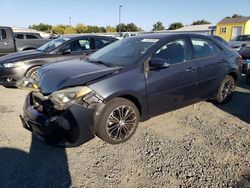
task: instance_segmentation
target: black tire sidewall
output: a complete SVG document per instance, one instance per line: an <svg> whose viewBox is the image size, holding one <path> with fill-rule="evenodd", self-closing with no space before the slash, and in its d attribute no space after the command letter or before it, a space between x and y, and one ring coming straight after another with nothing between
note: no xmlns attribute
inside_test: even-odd
<svg viewBox="0 0 250 188"><path fill-rule="evenodd" d="M234 90L236 86L236 85L235 81L233 77L229 75L227 75L222 82L218 91L216 95L215 99L217 103L222 104L226 103L230 101L233 95L234 91L224 99L222 97L222 91L223 87L228 80L232 80L234 83Z"/></svg>
<svg viewBox="0 0 250 188"><path fill-rule="evenodd" d="M96 133L98 137L99 137L106 142L110 143L111 144L119 144L124 142L131 138L134 134L138 126L140 118L140 114L135 104L130 101L126 99L122 98L118 97L120 98L115 98L107 103L101 113L101 115L95 127L96 127ZM122 105L126 105L132 107L136 114L136 124L133 130L130 135L126 138L120 141L113 140L113 139L109 137L107 130L107 123L109 115L111 114L114 109Z"/></svg>

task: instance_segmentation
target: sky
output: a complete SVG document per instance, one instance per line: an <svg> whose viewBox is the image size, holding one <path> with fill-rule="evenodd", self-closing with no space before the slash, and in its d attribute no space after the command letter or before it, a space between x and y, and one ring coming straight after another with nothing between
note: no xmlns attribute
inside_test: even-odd
<svg viewBox="0 0 250 188"><path fill-rule="evenodd" d="M27 27L32 24L45 23L53 25L58 24L69 24L69 17L71 17L72 26L78 23L82 23L86 25L92 25L105 26L109 25L114 26L119 23L119 5L122 5L121 12L121 23L128 23L132 22L146 31L152 30L152 25L158 21L161 21L165 27L168 27L170 23L177 22L181 22L185 25L191 24L194 20L204 19L209 21L214 24L218 22L226 16L231 16L234 14L238 14L246 16L250 16L250 0L139 0L60 0L0 0L0 26L6 26Z"/></svg>

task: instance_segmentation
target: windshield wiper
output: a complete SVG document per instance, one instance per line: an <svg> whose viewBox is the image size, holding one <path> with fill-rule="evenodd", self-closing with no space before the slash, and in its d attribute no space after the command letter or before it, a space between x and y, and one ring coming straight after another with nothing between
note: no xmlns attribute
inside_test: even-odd
<svg viewBox="0 0 250 188"><path fill-rule="evenodd" d="M104 65L108 67L112 67L113 65L110 63L98 60L94 60L86 59L90 62L94 62L92 63L100 64Z"/></svg>

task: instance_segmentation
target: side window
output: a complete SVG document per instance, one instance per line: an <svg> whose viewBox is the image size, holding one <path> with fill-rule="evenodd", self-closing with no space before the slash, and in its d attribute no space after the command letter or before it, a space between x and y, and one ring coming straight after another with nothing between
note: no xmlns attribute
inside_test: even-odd
<svg viewBox="0 0 250 188"><path fill-rule="evenodd" d="M92 49L91 48L89 39L79 39L81 40L77 40L73 41L67 45L63 47L60 51L64 52L62 51L70 50L72 52L83 51Z"/></svg>
<svg viewBox="0 0 250 188"><path fill-rule="evenodd" d="M38 37L34 35L28 34L26 34L26 39L38 39Z"/></svg>
<svg viewBox="0 0 250 188"><path fill-rule="evenodd" d="M217 54L221 51L215 44L212 43L214 42L205 39L195 38L191 38L192 43L194 51L194 54L195 58L203 58L216 55Z"/></svg>
<svg viewBox="0 0 250 188"><path fill-rule="evenodd" d="M22 34L15 34L15 38L18 39L24 39L24 35Z"/></svg>
<svg viewBox="0 0 250 188"><path fill-rule="evenodd" d="M81 49L82 50L90 50L91 48L90 44L90 40L88 39L81 39L77 42L79 42Z"/></svg>
<svg viewBox="0 0 250 188"><path fill-rule="evenodd" d="M95 38L95 47L96 49L100 49L106 46L111 43L113 42L111 40L99 38Z"/></svg>
<svg viewBox="0 0 250 188"><path fill-rule="evenodd" d="M0 40L3 40L7 38L7 34L5 30L4 29L0 29Z"/></svg>
<svg viewBox="0 0 250 188"><path fill-rule="evenodd" d="M169 42L160 48L152 57L153 58L159 58L167 60L168 63L171 64L179 63L188 61L191 59L189 54L188 51L187 43L185 39L179 39Z"/></svg>

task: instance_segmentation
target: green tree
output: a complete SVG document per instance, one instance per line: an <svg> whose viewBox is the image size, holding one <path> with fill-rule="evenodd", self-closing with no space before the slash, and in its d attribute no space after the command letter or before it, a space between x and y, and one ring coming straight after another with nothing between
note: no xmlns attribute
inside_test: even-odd
<svg viewBox="0 0 250 188"><path fill-rule="evenodd" d="M71 26L66 26L64 30L64 34L76 34L77 33L75 28Z"/></svg>
<svg viewBox="0 0 250 188"><path fill-rule="evenodd" d="M87 33L103 33L107 30L103 27L93 26L88 26L88 28L86 32Z"/></svg>
<svg viewBox="0 0 250 188"><path fill-rule="evenodd" d="M206 24L210 24L212 23L203 19L202 20L198 20L193 22L192 25L201 25Z"/></svg>
<svg viewBox="0 0 250 188"><path fill-rule="evenodd" d="M242 15L234 14L233 14L232 18L239 18L244 17Z"/></svg>
<svg viewBox="0 0 250 188"><path fill-rule="evenodd" d="M66 26L61 24L53 26L52 25L52 29L53 33L58 34L64 34L64 30L66 29Z"/></svg>
<svg viewBox="0 0 250 188"><path fill-rule="evenodd" d="M136 32L141 30L141 28L140 28L133 23L129 23L126 25L127 31L132 32Z"/></svg>
<svg viewBox="0 0 250 188"><path fill-rule="evenodd" d="M79 23L75 26L75 31L78 33L87 33L85 32L89 29L88 28L86 25Z"/></svg>
<svg viewBox="0 0 250 188"><path fill-rule="evenodd" d="M173 22L175 23L171 23L169 26L168 30L174 30L184 27L184 25L180 22Z"/></svg>
<svg viewBox="0 0 250 188"><path fill-rule="evenodd" d="M153 25L153 31L156 31L165 30L165 28L162 23L162 22L159 21Z"/></svg>
<svg viewBox="0 0 250 188"><path fill-rule="evenodd" d="M105 31L106 32L116 32L116 28L111 26L106 26Z"/></svg>
<svg viewBox="0 0 250 188"><path fill-rule="evenodd" d="M29 26L30 29L34 29L38 31L42 31L46 32L51 30L52 28L52 26L48 24L40 23L38 24L34 24Z"/></svg>
<svg viewBox="0 0 250 188"><path fill-rule="evenodd" d="M119 24L116 26L116 31L119 32L132 32L141 31L141 28L134 24L135 23L130 23L126 24L123 23Z"/></svg>
<svg viewBox="0 0 250 188"><path fill-rule="evenodd" d="M116 27L116 31L119 32L126 32L127 31L127 27L126 24L122 23L120 25L119 23Z"/></svg>

